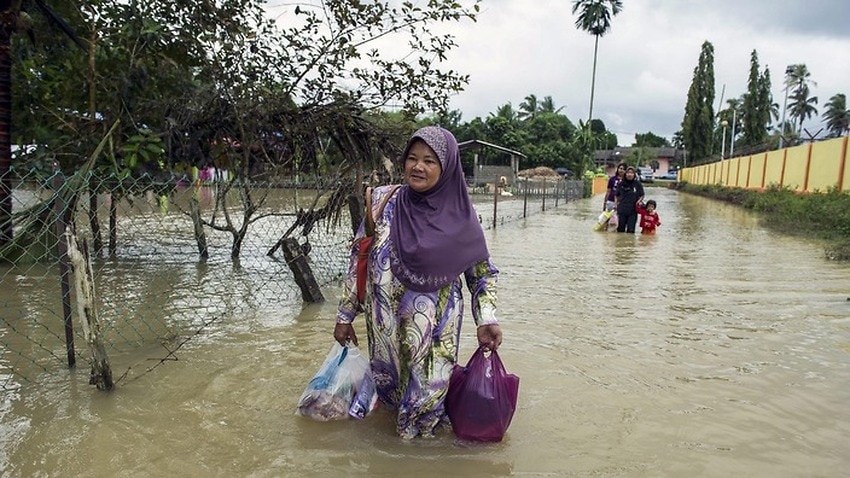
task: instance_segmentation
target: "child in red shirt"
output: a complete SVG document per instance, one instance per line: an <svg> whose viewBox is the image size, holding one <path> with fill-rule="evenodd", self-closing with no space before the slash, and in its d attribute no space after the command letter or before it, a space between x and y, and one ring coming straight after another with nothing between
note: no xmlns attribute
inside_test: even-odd
<svg viewBox="0 0 850 478"><path fill-rule="evenodd" d="M641 234L656 234L656 228L661 225L660 217L655 211L657 206L656 201L652 200L647 201L645 206L639 203L637 206L637 213L641 215L640 224L641 230Z"/></svg>

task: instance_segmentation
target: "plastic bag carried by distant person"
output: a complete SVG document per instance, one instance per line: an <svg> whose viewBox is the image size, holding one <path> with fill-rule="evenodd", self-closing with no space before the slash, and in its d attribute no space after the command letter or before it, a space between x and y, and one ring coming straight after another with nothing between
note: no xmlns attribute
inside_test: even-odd
<svg viewBox="0 0 850 478"><path fill-rule="evenodd" d="M490 442L497 442L502 440L510 424L516 408L519 384L519 377L506 372L504 365L495 350L487 355L480 346L470 359L465 367L455 364L450 381L445 404L455 435L464 440Z"/></svg>
<svg viewBox="0 0 850 478"><path fill-rule="evenodd" d="M355 397L363 383L367 382L367 376L370 372L369 360L360 352L359 348L350 344L344 347L334 341L334 344L317 372L310 381L301 396L298 403L296 413L309 418L320 421L326 421L343 419L349 417L349 410Z"/></svg>

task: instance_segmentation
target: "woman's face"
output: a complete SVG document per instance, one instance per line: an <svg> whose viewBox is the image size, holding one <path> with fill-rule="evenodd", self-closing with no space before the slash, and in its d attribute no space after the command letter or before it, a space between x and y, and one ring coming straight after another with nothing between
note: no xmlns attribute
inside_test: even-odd
<svg viewBox="0 0 850 478"><path fill-rule="evenodd" d="M441 164L439 159L436 154L424 141L417 139L412 145L405 160L405 174L406 182L414 191L422 193L428 191L437 184L441 174Z"/></svg>
<svg viewBox="0 0 850 478"><path fill-rule="evenodd" d="M634 180L636 175L635 170L631 169L627 169L625 173L625 179L630 180Z"/></svg>
<svg viewBox="0 0 850 478"><path fill-rule="evenodd" d="M626 171L626 167L624 166L619 166L617 169L616 174L621 177L624 176L624 175Z"/></svg>

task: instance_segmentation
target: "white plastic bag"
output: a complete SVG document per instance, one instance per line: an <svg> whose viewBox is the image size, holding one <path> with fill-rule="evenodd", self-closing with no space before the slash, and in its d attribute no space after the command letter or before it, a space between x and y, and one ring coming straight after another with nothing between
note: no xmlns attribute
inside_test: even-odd
<svg viewBox="0 0 850 478"><path fill-rule="evenodd" d="M301 396L298 403L296 413L309 418L320 421L327 421L349 418L349 408L355 395L369 370L369 361L360 351L358 347L351 345L344 347L335 342L318 371L310 381Z"/></svg>
<svg viewBox="0 0 850 478"><path fill-rule="evenodd" d="M613 214L608 222L608 226L609 230L611 228L616 229L618 225L618 216L615 211L612 211Z"/></svg>

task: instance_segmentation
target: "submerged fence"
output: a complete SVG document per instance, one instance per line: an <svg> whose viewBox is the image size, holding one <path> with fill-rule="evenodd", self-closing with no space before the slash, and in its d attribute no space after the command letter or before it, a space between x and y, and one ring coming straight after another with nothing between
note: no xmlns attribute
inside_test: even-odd
<svg viewBox="0 0 850 478"><path fill-rule="evenodd" d="M71 228L91 258L94 300L90 307L99 319L100 331L116 382L145 373L176 357L183 345L193 340L214 340L218 324L248 316L260 317L271 326L294 320L303 305L302 293L282 252L275 247L285 236L296 239L319 286L335 289L347 267L352 224L346 207L339 216L316 213L335 198L326 191L255 182L230 184L217 182L187 184L179 181L158 182L145 178L135 180L92 174L82 177L41 176L11 177L14 240L0 248L0 389L6 394L70 367L93 366L94 360L83 330L78 298L67 278L73 273L63 256L67 243L61 231ZM472 197L486 230L550 209L583 195L583 183L548 180L527 180L510 190L475 191Z"/></svg>

